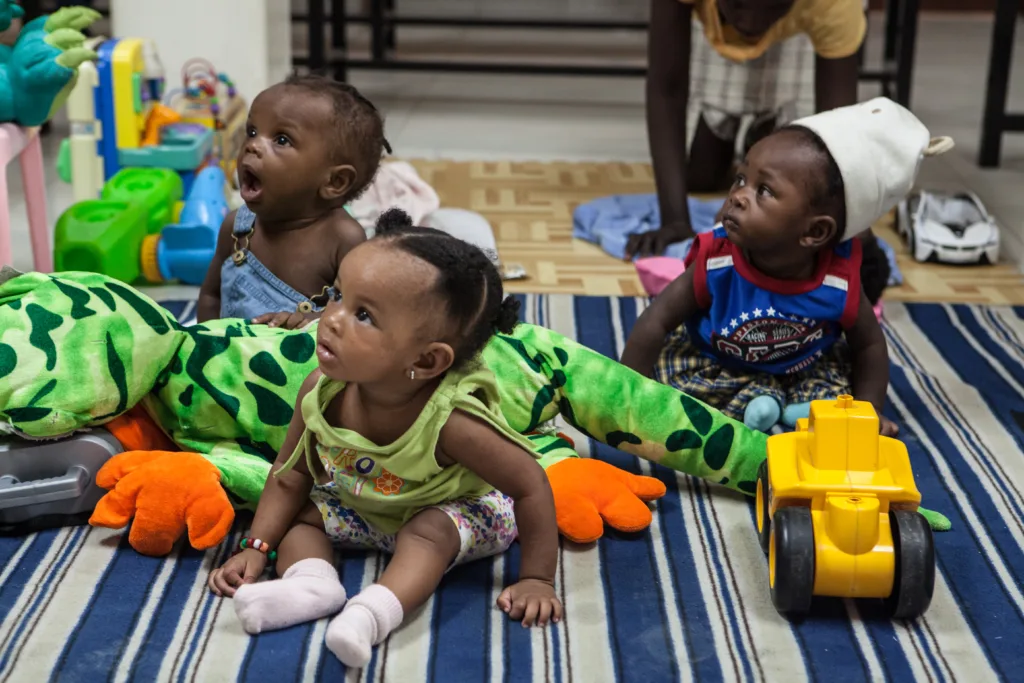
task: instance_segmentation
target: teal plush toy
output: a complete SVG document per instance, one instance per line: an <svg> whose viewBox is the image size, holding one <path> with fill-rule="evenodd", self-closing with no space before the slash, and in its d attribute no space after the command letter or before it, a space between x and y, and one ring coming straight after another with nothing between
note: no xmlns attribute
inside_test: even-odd
<svg viewBox="0 0 1024 683"><path fill-rule="evenodd" d="M82 63L95 59L97 54L84 46L86 37L80 32L102 16L93 9L82 7L67 7L28 22L21 30L13 46L0 45L0 122L10 122L25 126L37 126L47 121L66 101L77 80L78 68ZM10 0L0 0L0 31L7 30L14 19L22 17L25 11Z"/></svg>

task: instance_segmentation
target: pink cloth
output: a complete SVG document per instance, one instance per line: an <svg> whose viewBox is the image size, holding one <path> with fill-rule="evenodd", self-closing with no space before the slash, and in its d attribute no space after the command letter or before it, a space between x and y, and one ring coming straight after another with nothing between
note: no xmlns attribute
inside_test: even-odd
<svg viewBox="0 0 1024 683"><path fill-rule="evenodd" d="M651 257L636 260L635 264L640 281L646 292L651 296L657 296L666 286L685 271L684 261L675 258L667 257Z"/></svg>
<svg viewBox="0 0 1024 683"><path fill-rule="evenodd" d="M420 224L426 215L440 208L439 197L433 188L422 179L410 164L400 161L382 163L373 181L364 194L350 204L350 211L355 219L367 230L372 229L381 213L390 208L397 207L409 214L414 224Z"/></svg>

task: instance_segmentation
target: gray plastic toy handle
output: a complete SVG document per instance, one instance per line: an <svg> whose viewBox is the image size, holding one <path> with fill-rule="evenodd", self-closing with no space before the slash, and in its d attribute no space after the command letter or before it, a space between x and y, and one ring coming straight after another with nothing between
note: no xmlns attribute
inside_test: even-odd
<svg viewBox="0 0 1024 683"><path fill-rule="evenodd" d="M0 476L0 510L44 503L78 497L85 491L91 481L91 477L87 469L80 465L72 465L64 475L57 477L21 482L10 476Z"/></svg>

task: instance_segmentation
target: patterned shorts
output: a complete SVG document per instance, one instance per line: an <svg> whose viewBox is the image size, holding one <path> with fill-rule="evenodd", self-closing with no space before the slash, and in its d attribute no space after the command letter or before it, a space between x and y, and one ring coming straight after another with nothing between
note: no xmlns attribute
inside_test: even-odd
<svg viewBox="0 0 1024 683"><path fill-rule="evenodd" d="M724 367L714 359L706 355L691 342L685 326L681 326L667 338L655 368L655 378L660 382L671 386L720 410L730 417L742 421L746 405L756 396L767 395L775 397L783 407L815 400L832 398L851 391L849 350L845 342L836 343L826 354L806 370L789 375L778 375Z"/></svg>
<svg viewBox="0 0 1024 683"><path fill-rule="evenodd" d="M503 553L517 537L517 533L512 500L497 490L479 497L453 500L432 507L444 512L456 526L461 539L460 550L451 566ZM369 524L356 511L341 504L333 490L334 483L314 486L310 497L321 513L326 532L334 543L344 548L374 549L390 554L395 551L396 535L383 533Z"/></svg>

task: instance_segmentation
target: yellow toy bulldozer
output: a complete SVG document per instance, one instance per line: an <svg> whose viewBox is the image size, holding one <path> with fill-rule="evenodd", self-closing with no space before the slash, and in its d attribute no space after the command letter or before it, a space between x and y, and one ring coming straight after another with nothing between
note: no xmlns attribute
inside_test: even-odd
<svg viewBox="0 0 1024 683"><path fill-rule="evenodd" d="M756 493L756 520L762 548L768 554L770 594L778 612L792 617L809 611L813 596L884 599L894 619L913 619L924 613L930 604L935 581L935 559L932 532L926 520L917 511L922 497L915 483L906 447L901 441L879 435L879 419L872 405L844 395L835 400L813 401L808 418L799 421L795 432L775 435L768 440L767 458L759 470Z"/></svg>

